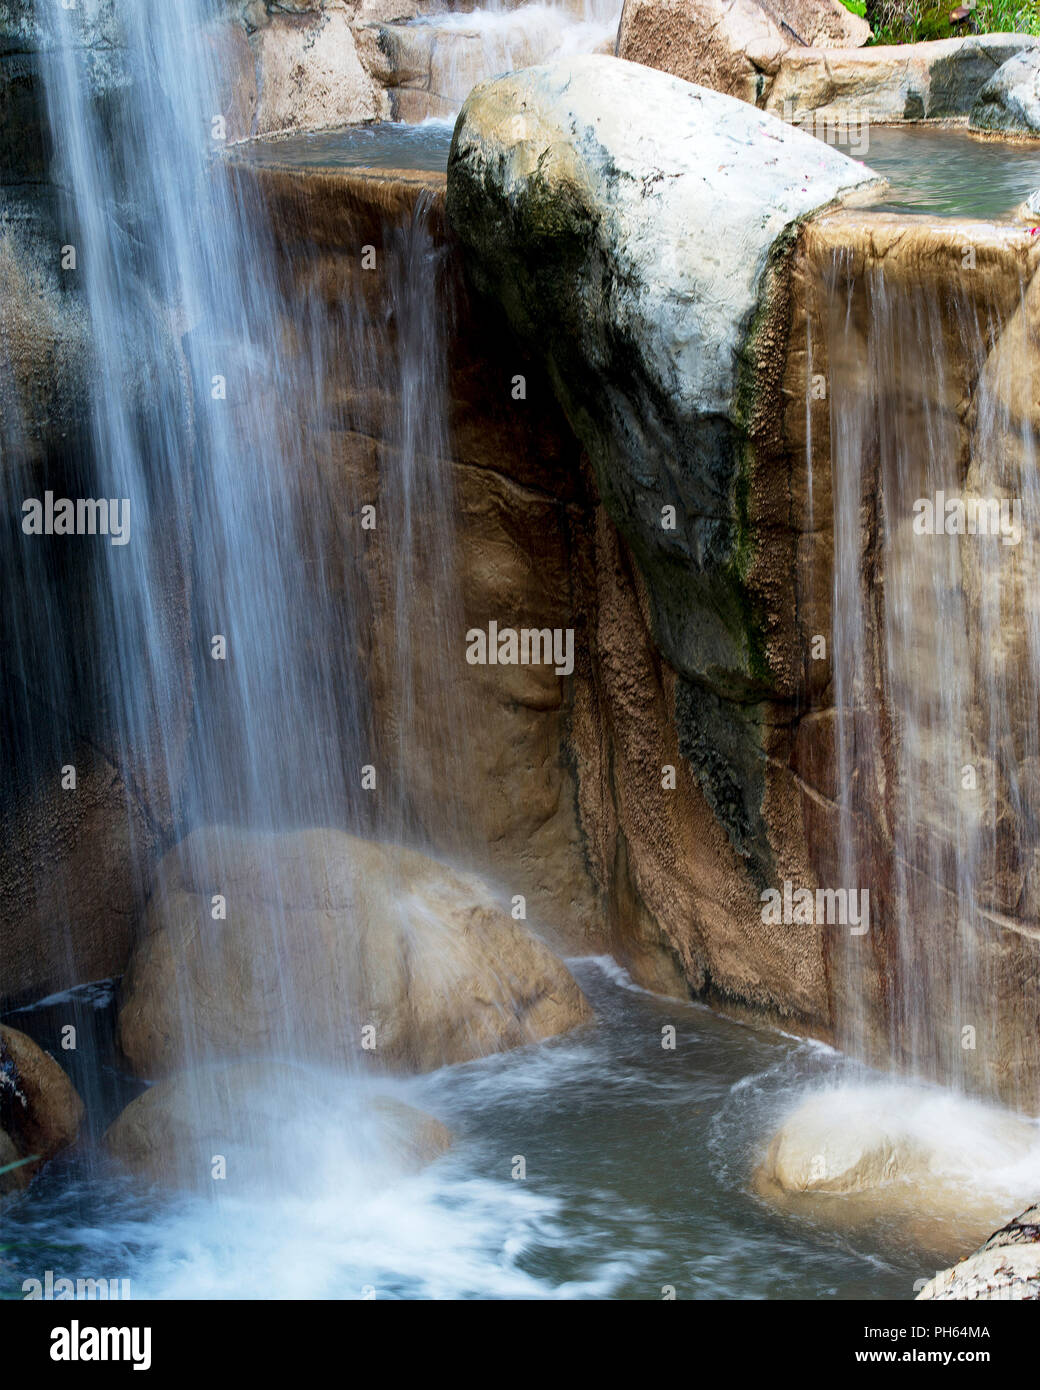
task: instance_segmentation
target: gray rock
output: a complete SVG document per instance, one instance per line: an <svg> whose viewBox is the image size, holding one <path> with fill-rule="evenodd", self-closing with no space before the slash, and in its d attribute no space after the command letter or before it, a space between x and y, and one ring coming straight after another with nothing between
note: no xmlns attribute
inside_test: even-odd
<svg viewBox="0 0 1040 1390"><path fill-rule="evenodd" d="M1032 48L1019 53L1004 63L982 89L971 111L970 124L973 129L1014 134L1040 136L1040 48Z"/></svg>

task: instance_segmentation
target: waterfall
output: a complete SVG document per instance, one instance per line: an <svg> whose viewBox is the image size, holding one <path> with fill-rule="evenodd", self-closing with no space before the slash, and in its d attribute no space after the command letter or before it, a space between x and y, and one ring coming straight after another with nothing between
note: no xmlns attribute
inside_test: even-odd
<svg viewBox="0 0 1040 1390"><path fill-rule="evenodd" d="M834 951L841 1045L857 1057L1035 1108L1028 1080L1035 1057L1006 1058L1006 1038L1021 1040L1027 1031L1010 1014L1029 1006L1028 986L1016 977L1015 943L1036 930L1035 863L1040 787L1036 777L1040 673L1035 600L1035 438L1011 405L1015 377L1014 340L1025 315L1021 283L1008 296L974 286L971 276L869 264L849 250L832 254L815 313L827 357L834 540L832 626L838 808L838 841L827 869L843 884L870 885L871 933L835 940Z"/></svg>

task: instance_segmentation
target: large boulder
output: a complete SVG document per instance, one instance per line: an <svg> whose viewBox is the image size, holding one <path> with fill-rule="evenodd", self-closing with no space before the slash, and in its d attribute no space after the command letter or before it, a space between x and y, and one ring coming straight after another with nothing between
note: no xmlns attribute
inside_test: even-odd
<svg viewBox="0 0 1040 1390"><path fill-rule="evenodd" d="M604 504L630 544L647 583L656 639L666 658L690 686L679 692L680 744L739 851L765 871L771 856L760 817L762 760L752 696L766 688L764 640L745 581L754 544L746 510L751 424L758 407L760 328L769 303L772 275L799 220L857 191L867 194L880 185L873 174L820 142L734 99L622 60L591 55L482 83L467 99L456 127L449 161L447 207L476 289L500 301L518 334L543 358L567 416L592 459Z"/></svg>
<svg viewBox="0 0 1040 1390"><path fill-rule="evenodd" d="M918 1293L918 1300L929 1301L975 1300L1040 1300L1040 1205L1033 1205L990 1237L979 1249L950 1268L938 1272Z"/></svg>
<svg viewBox="0 0 1040 1390"><path fill-rule="evenodd" d="M1017 53L1035 48L1039 40L1020 34L992 33L903 45L880 45L868 48L832 50L789 47L760 105L788 120L801 121L806 113L814 113L817 123L852 123L858 128L874 122L887 124L966 117L994 73Z"/></svg>
<svg viewBox="0 0 1040 1390"><path fill-rule="evenodd" d="M971 110L970 124L973 129L1028 136L1040 136L1040 47L1021 51L1004 63L982 88Z"/></svg>
<svg viewBox="0 0 1040 1390"><path fill-rule="evenodd" d="M325 1162L336 1161L344 1177L352 1164L383 1176L411 1172L447 1151L451 1144L451 1133L437 1119L393 1098L367 1095L345 1076L280 1063L247 1062L183 1071L149 1088L127 1106L106 1133L104 1144L113 1157L138 1178L160 1185L209 1190L216 1176L225 1179L234 1190L242 1182L272 1185L280 1192L315 1183Z"/></svg>
<svg viewBox="0 0 1040 1390"><path fill-rule="evenodd" d="M852 14L837 0L626 0L618 33L617 56L647 65L756 104L765 94L786 50L795 44L821 48L854 48L867 42L871 32L865 20Z"/></svg>
<svg viewBox="0 0 1040 1390"><path fill-rule="evenodd" d="M209 828L192 834L162 860L125 989L119 1029L124 1050L139 1075L158 1076L201 1057L279 1052L421 1072L553 1036L588 1019L588 1007L572 976L547 947L501 907L480 879L456 872L421 853L324 829L278 835Z"/></svg>
<svg viewBox="0 0 1040 1390"><path fill-rule="evenodd" d="M843 1228L872 1227L892 1239L891 1230L920 1243L921 1251L943 1258L977 1240L1023 1202L1040 1149L1040 1137L1034 1124L1008 1111L957 1098L941 1091L895 1084L831 1087L809 1095L784 1118L754 1173L752 1186L769 1203L798 1217Z"/></svg>
<svg viewBox="0 0 1040 1390"><path fill-rule="evenodd" d="M0 1171L0 1194L25 1187L44 1162L75 1142L84 1111L83 1103L63 1070L55 1060L22 1032L0 1024Z"/></svg>

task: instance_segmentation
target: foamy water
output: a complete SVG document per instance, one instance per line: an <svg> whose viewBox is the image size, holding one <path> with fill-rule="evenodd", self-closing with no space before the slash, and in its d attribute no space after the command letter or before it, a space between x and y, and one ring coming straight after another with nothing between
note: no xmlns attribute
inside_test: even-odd
<svg viewBox="0 0 1040 1390"><path fill-rule="evenodd" d="M75 1159L54 1163L27 1198L4 1207L0 1239L0 1292L20 1298L22 1280L51 1270L66 1277L130 1277L133 1298L660 1299L672 1286L678 1298L912 1298L915 1282L935 1274L937 1254L918 1245L899 1217L850 1230L839 1209L805 1218L774 1210L751 1191L751 1174L778 1122L797 1102L828 1084L853 1107L890 1122L894 1112L941 1147L952 1174L1010 1218L1032 1198L1039 1150L1011 1151L998 1140L1006 1113L935 1091L875 1081L830 1049L722 1019L702 1007L658 998L638 989L614 962L588 960L572 963L597 1012L598 1024L548 1044L376 1088L439 1117L455 1135L454 1149L418 1173L404 1171L375 1128L359 1121L363 1088L346 1078L316 1072L294 1108L278 1100L275 1118L247 1164L250 1182L213 1182L205 1195L144 1194L116 1173L89 1178ZM678 1030L675 1052L660 1047L665 1024ZM957 1255L969 1233L954 1227L945 1232ZM523 1180L514 1177L518 1157L527 1165Z"/></svg>

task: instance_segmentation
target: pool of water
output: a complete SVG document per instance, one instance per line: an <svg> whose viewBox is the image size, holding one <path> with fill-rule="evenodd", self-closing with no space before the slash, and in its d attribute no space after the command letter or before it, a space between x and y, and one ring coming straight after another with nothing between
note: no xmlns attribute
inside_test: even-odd
<svg viewBox="0 0 1040 1390"><path fill-rule="evenodd" d="M130 1278L133 1298L363 1297L367 1289L382 1298L586 1298L679 1299L911 1299L916 1281L934 1274L937 1256L915 1244L897 1220L858 1234L802 1215L781 1214L752 1193L750 1174L780 1114L803 1089L846 1074L850 1066L830 1049L722 1018L701 1006L657 998L638 989L608 960L572 963L597 1012L595 1025L554 1042L395 1083L394 1094L444 1119L457 1138L453 1150L418 1174L394 1180L351 1161L349 1127L335 1089L355 1084L342 1077L321 1080L324 1112L285 1117L285 1181L254 1193L216 1182L209 1197L148 1195L85 1153L54 1162L32 1189L0 1210L0 1297L19 1298L26 1278ZM663 1027L676 1028L675 1050L662 1047ZM29 1030L31 1014L11 1021Z"/></svg>
<svg viewBox="0 0 1040 1390"><path fill-rule="evenodd" d="M1018 143L982 139L961 128L907 127L865 127L850 141L834 143L836 148L863 162L890 181L890 191L877 206L882 210L947 217L959 216L982 219L998 219L1009 213L1040 185L1040 142Z"/></svg>
<svg viewBox="0 0 1040 1390"><path fill-rule="evenodd" d="M454 124L453 120L431 120L415 125L387 122L323 132L308 132L272 139L259 139L232 146L231 155L263 166L342 169L371 168L443 173L446 168Z"/></svg>
<svg viewBox="0 0 1040 1390"><path fill-rule="evenodd" d="M980 139L960 128L870 127L844 132L844 140L831 140L835 147L885 176L890 181L890 193L876 205L879 210L987 219L1002 218L1040 186L1040 141L1021 144ZM384 123L329 132L299 134L279 139L251 141L234 147L235 155L263 165L344 169L364 167L432 172L445 171L453 128L452 121L428 121L418 125Z"/></svg>

